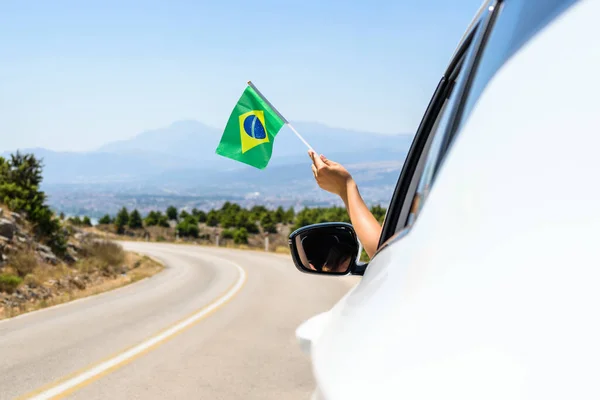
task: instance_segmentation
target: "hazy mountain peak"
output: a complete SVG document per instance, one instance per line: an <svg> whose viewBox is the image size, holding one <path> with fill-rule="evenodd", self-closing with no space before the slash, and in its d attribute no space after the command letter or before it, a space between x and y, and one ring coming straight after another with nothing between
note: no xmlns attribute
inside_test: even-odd
<svg viewBox="0 0 600 400"><path fill-rule="evenodd" d="M276 185L291 182L310 168L305 146L286 126L276 136L272 159L266 171L257 171L245 165L217 155L215 151L223 130L208 126L198 121L188 119L174 122L167 126L142 132L130 139L108 143L96 151L83 153L77 152L58 152L42 149L29 149L43 158L46 166L44 173L46 183L84 182L127 182L132 183L151 182L156 185L178 181L181 186L207 184L234 184L244 187L251 185ZM293 123L296 128L316 150L334 160L346 165L387 161L402 162L412 140L412 135L400 134L396 135L372 133L333 127L320 123L300 121Z"/></svg>

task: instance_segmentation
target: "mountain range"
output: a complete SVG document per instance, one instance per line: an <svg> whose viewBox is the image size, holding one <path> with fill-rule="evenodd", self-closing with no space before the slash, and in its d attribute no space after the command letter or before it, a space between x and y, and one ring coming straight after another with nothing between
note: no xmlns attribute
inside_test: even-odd
<svg viewBox="0 0 600 400"><path fill-rule="evenodd" d="M51 205L56 209L67 212L100 215L105 212L115 213L120 206L140 207L143 202L149 209L161 206L164 199L186 208L192 197L199 208L217 206L222 199L250 199L248 204L265 203L273 206L283 204L299 206L306 205L331 204L337 200L333 196L318 190L313 178L305 145L286 126L279 132L274 143L273 156L266 169L260 170L220 156L215 153L222 131L193 120L175 122L167 127L143 132L129 139L108 143L93 151L83 152L61 152L41 148L23 149L19 151L36 154L44 162L44 179L43 188L50 196ZM316 151L346 166L356 179L366 200L375 203L387 203L411 143L412 134L384 134L336 128L317 123L297 122L293 124Z"/></svg>
<svg viewBox="0 0 600 400"><path fill-rule="evenodd" d="M40 148L24 149L20 151L33 153L44 160L44 181L46 185L56 184L101 183L106 184L131 182L152 184L177 183L184 186L227 182L227 177L247 179L254 182L263 181L274 185L281 179L289 180L295 173L296 169L301 168L303 176L310 164L305 146L286 126L281 130L275 140L272 160L266 170L260 171L235 161L217 155L215 151L222 132L197 121L187 120L175 122L167 127L143 132L130 139L108 143L94 151L84 152L59 152ZM293 125L317 151L343 164L376 163L383 161L403 161L412 140L412 135L401 134L395 135L356 131L330 127L319 123L298 122Z"/></svg>

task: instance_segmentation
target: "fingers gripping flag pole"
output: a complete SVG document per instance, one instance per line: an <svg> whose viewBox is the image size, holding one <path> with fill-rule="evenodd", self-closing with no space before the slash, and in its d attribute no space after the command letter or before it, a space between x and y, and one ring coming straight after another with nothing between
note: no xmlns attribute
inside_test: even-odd
<svg viewBox="0 0 600 400"><path fill-rule="evenodd" d="M286 118L267 100L251 81L248 81L248 85L253 88L256 92L272 109L284 122L296 135L307 147L310 150L314 151L312 147L300 134Z"/></svg>
<svg viewBox="0 0 600 400"><path fill-rule="evenodd" d="M267 165L271 157L275 138L283 125L287 125L310 150L314 150L289 122L260 92L252 83L248 81L248 85L231 114L226 126L220 142L216 150L217 154L242 162L263 170Z"/></svg>

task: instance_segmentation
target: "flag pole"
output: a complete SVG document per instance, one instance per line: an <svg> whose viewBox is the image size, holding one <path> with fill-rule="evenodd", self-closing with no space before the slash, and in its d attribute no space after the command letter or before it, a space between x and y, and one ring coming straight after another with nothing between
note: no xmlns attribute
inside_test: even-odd
<svg viewBox="0 0 600 400"><path fill-rule="evenodd" d="M254 90L261 98L284 122L308 148L309 150L314 151L314 150L307 141L303 138L286 118L274 107L258 89L251 81L247 81L248 85L254 89Z"/></svg>

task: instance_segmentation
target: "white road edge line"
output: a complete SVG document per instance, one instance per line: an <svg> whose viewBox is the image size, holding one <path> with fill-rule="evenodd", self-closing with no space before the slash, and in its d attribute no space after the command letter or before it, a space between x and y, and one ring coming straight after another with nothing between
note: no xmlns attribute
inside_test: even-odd
<svg viewBox="0 0 600 400"><path fill-rule="evenodd" d="M238 269L239 277L234 286L218 299L201 310L165 331L114 357L86 371L31 398L35 400L43 400L50 399L63 393L92 378L132 358L158 343L174 335L187 327L222 305L238 293L246 280L246 272L238 264L228 260L223 260L232 264Z"/></svg>

